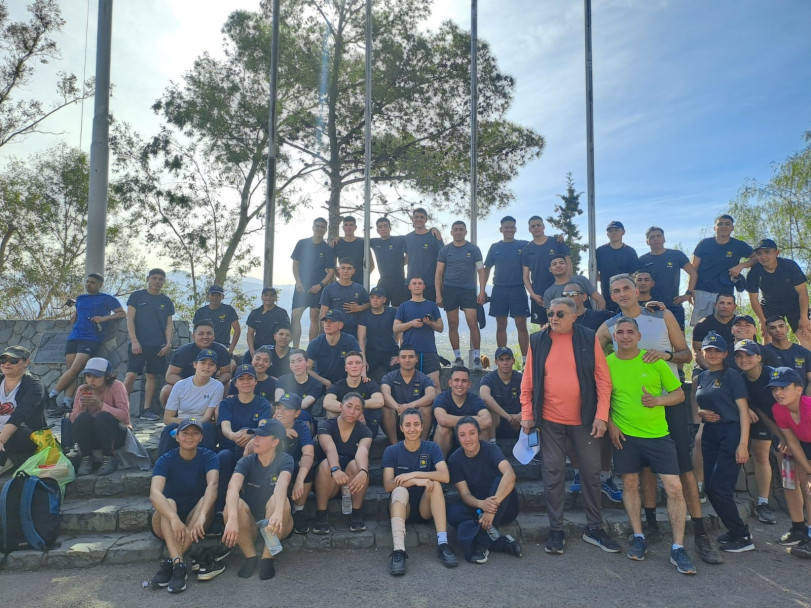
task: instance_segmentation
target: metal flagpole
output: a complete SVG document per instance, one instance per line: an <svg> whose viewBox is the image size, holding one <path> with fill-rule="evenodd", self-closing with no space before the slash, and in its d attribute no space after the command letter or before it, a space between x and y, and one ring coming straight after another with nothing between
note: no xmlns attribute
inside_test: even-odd
<svg viewBox="0 0 811 608"><path fill-rule="evenodd" d="M589 260L588 269L589 277L593 284L596 284L597 275L596 258L596 217L594 171L594 149L592 61L591 14L591 0L584 0L585 36L585 58L587 145L587 196L588 238Z"/></svg>
<svg viewBox="0 0 811 608"><path fill-rule="evenodd" d="M103 275L105 270L106 227L108 199L109 161L109 109L110 87L111 41L113 0L99 0L95 85L94 110L90 156L90 169L85 274L98 273Z"/></svg>
<svg viewBox="0 0 811 608"><path fill-rule="evenodd" d="M477 115L478 97L477 54L478 45L477 36L477 0L471 0L471 125L470 148L470 177L471 181L470 222L470 242L477 244L477 217L478 213L477 198Z"/></svg>
<svg viewBox="0 0 811 608"><path fill-rule="evenodd" d="M273 285L273 267L275 232L275 216L277 149L277 88L279 41L280 0L273 0L272 7L272 31L269 105L268 142L268 157L266 181L265 247L264 256L264 286L268 287Z"/></svg>
<svg viewBox="0 0 811 608"><path fill-rule="evenodd" d="M371 204L371 111L372 75L372 0L366 0L366 23L365 34L366 38L365 61L365 129L364 133L365 145L365 170L364 193L364 258L366 262L364 266L364 285L368 292L370 288L371 254L370 246Z"/></svg>

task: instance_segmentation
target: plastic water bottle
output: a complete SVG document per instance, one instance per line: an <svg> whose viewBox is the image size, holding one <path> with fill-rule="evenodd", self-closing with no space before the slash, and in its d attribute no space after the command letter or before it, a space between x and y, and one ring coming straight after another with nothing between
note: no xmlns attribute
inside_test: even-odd
<svg viewBox="0 0 811 608"><path fill-rule="evenodd" d="M784 453L781 472L782 476L782 484L784 489L795 489L796 485L796 468L794 462L793 456Z"/></svg>
<svg viewBox="0 0 811 608"><path fill-rule="evenodd" d="M352 501L351 492L348 484L344 484L341 488L341 510L344 515L350 515L353 509L352 505Z"/></svg>
<svg viewBox="0 0 811 608"><path fill-rule="evenodd" d="M493 542L499 539L501 535L497 528L495 526L491 525L486 531L489 537ZM477 509L476 512L478 521L483 516L483 512L481 509Z"/></svg>
<svg viewBox="0 0 811 608"><path fill-rule="evenodd" d="M268 519L264 519L257 521L257 525L260 532L271 555L276 555L282 551L283 547L277 535L267 531Z"/></svg>

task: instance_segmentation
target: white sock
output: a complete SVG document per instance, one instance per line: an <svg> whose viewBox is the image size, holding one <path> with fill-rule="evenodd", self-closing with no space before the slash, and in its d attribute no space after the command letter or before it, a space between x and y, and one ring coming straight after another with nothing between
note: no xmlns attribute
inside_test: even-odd
<svg viewBox="0 0 811 608"><path fill-rule="evenodd" d="M602 482L606 481L610 479L611 479L611 475L610 471L601 471L600 475L601 481Z"/></svg>
<svg viewBox="0 0 811 608"><path fill-rule="evenodd" d="M459 349L454 349L453 352L454 356L456 359L460 359L461 357L461 350Z"/></svg>
<svg viewBox="0 0 811 608"><path fill-rule="evenodd" d="M480 358L480 350L478 349L474 349L473 354L474 352L474 359L476 358Z"/></svg>
<svg viewBox="0 0 811 608"><path fill-rule="evenodd" d="M305 510L303 505L292 504L292 511L293 513Z"/></svg>
<svg viewBox="0 0 811 608"><path fill-rule="evenodd" d="M447 544L448 540L447 539L447 532L437 532L437 541L438 545L445 544Z"/></svg>
<svg viewBox="0 0 811 608"><path fill-rule="evenodd" d="M60 392L54 389L49 392L49 397L53 398L57 396L59 393Z"/></svg>
<svg viewBox="0 0 811 608"><path fill-rule="evenodd" d="M767 506L768 504L768 498L760 497L759 495L758 500L758 506L766 504Z"/></svg>

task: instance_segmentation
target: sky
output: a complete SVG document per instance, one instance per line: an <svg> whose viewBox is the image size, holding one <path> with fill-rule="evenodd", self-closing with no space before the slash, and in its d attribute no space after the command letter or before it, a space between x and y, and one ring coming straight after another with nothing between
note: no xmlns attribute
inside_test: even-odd
<svg viewBox="0 0 811 608"><path fill-rule="evenodd" d="M713 217L722 212L748 179L769 180L773 164L804 146L803 133L811 129L811 3L792 0L595 0L592 10L595 152L596 244L605 242L605 226L614 219L625 223L626 241L640 253L647 251L643 233L652 223L664 227L668 242L691 252L699 238L710 234ZM512 185L516 204L478 222L478 243L485 254L490 243L499 240L498 219L507 212L519 219L519 238L530 238L525 228L529 215L550 216L571 171L584 208L587 200L583 3L575 0L479 0L478 35L489 43L501 69L518 81L509 119L537 130L547 142L542 156L525 167ZM197 56L206 51L216 56L221 52L220 28L230 10L257 8L257 0L143 0L114 3L111 112L145 134L156 132L159 122L149 108L171 81L178 82ZM57 70L90 75L94 73L97 1L65 1L61 3L66 25L57 39L63 58L38 69L25 94L51 100ZM93 105L91 101L58 114L46 126L57 135L37 135L0 151L0 167L11 154L22 157L45 148L60 138L89 152ZM321 211L300 209L291 226L278 225L274 274L276 284L292 283L289 255L296 239L309 232L312 218ZM470 26L470 0L436 0L428 29L450 18L466 29ZM10 1L11 18L24 16L24 0ZM578 223L585 240L587 230L585 214ZM449 225L447 213L439 218Z"/></svg>

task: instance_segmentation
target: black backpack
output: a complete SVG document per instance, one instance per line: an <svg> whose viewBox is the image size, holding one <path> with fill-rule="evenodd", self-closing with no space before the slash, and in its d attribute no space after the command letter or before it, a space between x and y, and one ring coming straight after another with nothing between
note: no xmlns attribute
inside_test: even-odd
<svg viewBox="0 0 811 608"><path fill-rule="evenodd" d="M31 548L42 552L53 546L59 533L62 494L58 482L53 479L31 476L24 472L20 472L5 483L0 494L0 553L6 554L12 551Z"/></svg>

